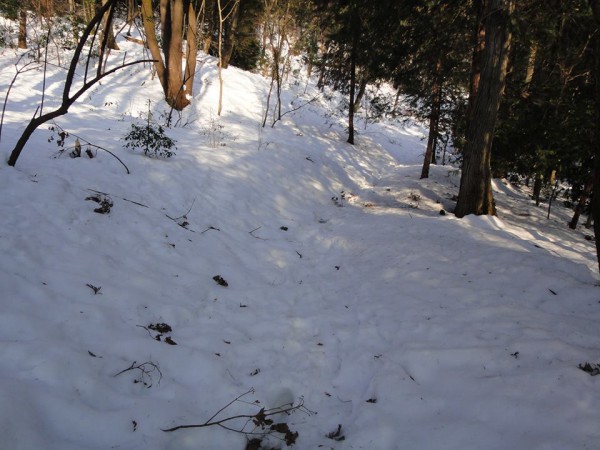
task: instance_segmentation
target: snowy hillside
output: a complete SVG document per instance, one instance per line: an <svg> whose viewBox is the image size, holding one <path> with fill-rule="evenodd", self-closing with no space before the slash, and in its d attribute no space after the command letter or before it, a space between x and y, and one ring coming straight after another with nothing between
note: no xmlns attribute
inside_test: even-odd
<svg viewBox="0 0 600 450"><path fill-rule="evenodd" d="M204 56L192 104L166 133L178 142L175 157L160 161L122 147L132 123L144 123L148 102L157 123L168 110L148 67L132 67L105 81L55 123L70 133L64 148L88 141L113 152L131 172L106 151L91 148L94 157L71 158L56 142L57 134L42 126L30 141L15 168L0 164L0 449L27 450L137 449L142 450L245 449L250 436L214 426L163 432L175 426L205 423L234 399L243 396L212 419L256 414L263 408L298 406L292 414L271 416L297 434L296 449L598 449L598 378L578 369L579 363L600 363L600 295L593 243L585 239L586 229L574 232L565 227L570 213L557 204L549 221L520 188L496 181L499 217L455 217L450 213L461 175L452 166L433 167L431 179L419 180L424 144L421 127L399 123L360 124L356 147L345 143L344 121L336 97L309 102L319 91L291 78L284 93L283 112L299 107L272 128L261 126L269 80L231 67L224 72L224 112L216 117L218 90L215 60ZM9 100L0 147L3 162L35 109L43 89L41 70L20 75ZM3 97L14 74L15 53L7 49L0 58L0 91ZM58 101L64 71L49 67L45 109ZM261 432L246 417L223 424L238 430ZM282 433L271 432L261 448L286 447ZM140 51L134 43L119 43L130 54ZM94 213L103 200L106 214Z"/></svg>

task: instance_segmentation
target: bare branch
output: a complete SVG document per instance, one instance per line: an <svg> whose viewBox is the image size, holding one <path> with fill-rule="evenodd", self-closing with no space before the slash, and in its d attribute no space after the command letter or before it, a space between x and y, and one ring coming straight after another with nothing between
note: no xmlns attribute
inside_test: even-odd
<svg viewBox="0 0 600 450"><path fill-rule="evenodd" d="M163 429L164 432L172 432L181 429L202 428L212 426L219 426L229 430L245 434L255 434L257 433L247 432L242 429L235 429L222 425L233 420L240 419L246 419L250 420L263 419L272 416L291 413L298 410L302 410L310 414L311 412L304 407L304 401L302 397L297 405L292 404L287 407L279 407L267 410L263 408L256 414L242 414L229 417L219 420L213 420L222 412L234 403L238 401L244 396L255 391L252 389L234 399L221 409L208 420L202 424L184 425L177 426L167 429Z"/></svg>
<svg viewBox="0 0 600 450"><path fill-rule="evenodd" d="M68 133L71 135L77 138L89 147L93 147L97 149L102 150L108 153L114 157L116 159L125 167L127 174L130 174L130 171L123 161L117 156L112 152L105 148L92 143L81 137L73 133ZM64 131L64 129L60 126L54 122L53 122L56 127L61 130Z"/></svg>

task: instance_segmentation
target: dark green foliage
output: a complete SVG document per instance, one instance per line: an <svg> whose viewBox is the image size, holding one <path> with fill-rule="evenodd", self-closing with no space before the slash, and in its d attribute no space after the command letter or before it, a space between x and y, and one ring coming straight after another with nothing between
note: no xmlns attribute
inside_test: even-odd
<svg viewBox="0 0 600 450"><path fill-rule="evenodd" d="M233 31L233 51L230 62L231 64L244 70L255 70L258 64L261 53L260 43L258 37L257 30L262 19L264 7L264 2L261 0L240 0L237 25Z"/></svg>
<svg viewBox="0 0 600 450"><path fill-rule="evenodd" d="M23 4L14 0L0 0L0 12L8 18L15 21L18 17L19 12Z"/></svg>
<svg viewBox="0 0 600 450"><path fill-rule="evenodd" d="M585 0L545 1L543 9L538 2L529 2L528 6L517 11L517 21L515 25L515 47L512 57L512 70L508 80L504 103L500 113L500 123L496 131L493 153L492 166L496 176L505 176L511 172L529 176L539 175L548 180L550 172L556 170L560 178L576 185L582 185L588 177L591 166L595 125L593 83L591 72L594 62L590 41L593 34L598 32L591 16Z"/></svg>
<svg viewBox="0 0 600 450"><path fill-rule="evenodd" d="M127 142L124 147L136 150L139 149L143 150L145 155L155 158L168 158L176 154L172 149L176 149L175 142L165 134L163 127L159 125L155 125L149 122L142 126L135 124L131 125L131 131L122 138Z"/></svg>
<svg viewBox="0 0 600 450"><path fill-rule="evenodd" d="M238 45L234 47L230 64L244 70L251 71L256 70L260 58L261 52L260 44L256 36L248 36Z"/></svg>

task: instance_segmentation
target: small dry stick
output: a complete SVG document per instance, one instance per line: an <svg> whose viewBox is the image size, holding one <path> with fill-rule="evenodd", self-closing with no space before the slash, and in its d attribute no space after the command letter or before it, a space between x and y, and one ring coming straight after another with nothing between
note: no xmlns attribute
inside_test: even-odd
<svg viewBox="0 0 600 450"><path fill-rule="evenodd" d="M248 232L251 236L257 239L262 240L266 240L268 239L262 238L253 234L255 232L262 228L262 226L260 226Z"/></svg>
<svg viewBox="0 0 600 450"><path fill-rule="evenodd" d="M167 429L163 429L164 432L171 432L182 429L201 428L212 426L219 426L225 429L243 434L264 434L262 433L255 433L229 427L223 424L227 422L238 419L246 419L249 421L256 418L259 414L261 418L264 418L280 414L286 414L301 409L310 413L310 411L303 407L303 399L300 400L299 404L294 406L293 404L286 408L279 407L267 410L262 409L256 414L242 414L229 417L219 420L214 420L217 416L233 404L239 401L245 396L254 392L254 388L242 394L231 401L219 410L210 418L205 422L201 424L185 425L181 425Z"/></svg>

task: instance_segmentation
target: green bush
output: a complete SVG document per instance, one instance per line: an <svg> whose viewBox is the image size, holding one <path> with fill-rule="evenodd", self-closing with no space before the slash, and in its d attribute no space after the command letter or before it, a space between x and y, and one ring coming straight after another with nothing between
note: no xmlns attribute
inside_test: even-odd
<svg viewBox="0 0 600 450"><path fill-rule="evenodd" d="M143 150L145 155L154 158L168 158L176 154L172 149L176 149L175 141L166 135L162 126L152 124L149 120L146 124L141 126L136 124L131 124L131 131L122 138L127 142L124 147L136 150L140 149Z"/></svg>

